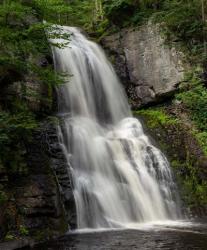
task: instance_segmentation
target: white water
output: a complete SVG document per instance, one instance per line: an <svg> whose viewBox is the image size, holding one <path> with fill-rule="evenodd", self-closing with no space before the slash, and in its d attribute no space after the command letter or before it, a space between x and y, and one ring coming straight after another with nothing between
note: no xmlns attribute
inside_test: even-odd
<svg viewBox="0 0 207 250"><path fill-rule="evenodd" d="M92 228L120 228L137 223L163 222L170 220L178 220L181 216L176 191L177 191L167 159L157 148L152 145L148 137L144 134L142 126L138 119L133 118L124 92L111 65L106 58L101 48L94 43L88 40L75 28L64 27L64 31L72 34L70 43L65 49L53 48L56 70L67 73L71 76L68 82L58 90L59 112L63 120L60 139L63 144L72 175L77 214L77 229ZM55 42L64 42L60 40Z"/></svg>

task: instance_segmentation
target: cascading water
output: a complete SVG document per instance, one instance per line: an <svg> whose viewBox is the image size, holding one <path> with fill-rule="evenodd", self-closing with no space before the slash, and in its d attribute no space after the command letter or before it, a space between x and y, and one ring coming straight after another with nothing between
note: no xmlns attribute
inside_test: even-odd
<svg viewBox="0 0 207 250"><path fill-rule="evenodd" d="M143 131L142 125L137 119L133 118L125 95L111 65L106 58L101 48L93 42L86 39L77 28L63 27L64 32L71 32L71 40L68 46L61 49L54 46L53 50L56 69L71 76L68 82L59 88L58 93L59 113L63 121L61 128L61 138L72 176L77 214L77 225L78 229L89 228L103 228L126 227L130 224L157 221L175 220L180 218L181 214L177 200L176 188L168 162L164 155L153 145ZM65 42L59 40L55 42Z"/></svg>

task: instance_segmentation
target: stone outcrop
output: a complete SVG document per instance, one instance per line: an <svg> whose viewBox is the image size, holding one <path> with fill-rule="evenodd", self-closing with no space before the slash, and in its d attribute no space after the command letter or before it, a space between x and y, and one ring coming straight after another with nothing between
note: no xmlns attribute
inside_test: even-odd
<svg viewBox="0 0 207 250"><path fill-rule="evenodd" d="M76 213L75 202L72 189L72 181L70 167L64 154L64 147L59 141L58 135L59 133L58 128L53 126L53 124L49 124L48 126L47 124L46 130L42 134L44 138L43 142L46 142L46 144L48 155L50 159L51 165L50 165L53 171L53 173L57 181L61 197L61 202L64 209L66 222L69 227L73 229L76 228Z"/></svg>
<svg viewBox="0 0 207 250"><path fill-rule="evenodd" d="M159 30L159 26L150 22L135 29L124 29L117 33L103 38L101 42L105 49L107 50L113 64L118 75L121 79L125 87L133 108L135 108L146 105L153 102L157 102L169 96L174 92L181 81L183 80L184 70L182 62L183 57L182 53L178 52L174 47L170 47L165 44L165 40L162 37Z"/></svg>
<svg viewBox="0 0 207 250"><path fill-rule="evenodd" d="M36 240L40 240L45 238L49 238L53 236L57 236L68 230L68 223L66 219L66 215L62 200L63 198L55 172L53 170L54 163L51 157L51 151L54 145L49 143L56 130L53 124L48 125L46 122L33 133L32 138L25 143L26 145L24 155L26 164L24 167L25 169L18 173L12 173L8 172L8 169L1 169L0 178L0 184L4 187L4 191L7 196L7 201L4 206L0 206L0 229L1 237L5 237L5 233L10 238L16 239L29 236ZM56 151L57 155L59 155L57 149Z"/></svg>

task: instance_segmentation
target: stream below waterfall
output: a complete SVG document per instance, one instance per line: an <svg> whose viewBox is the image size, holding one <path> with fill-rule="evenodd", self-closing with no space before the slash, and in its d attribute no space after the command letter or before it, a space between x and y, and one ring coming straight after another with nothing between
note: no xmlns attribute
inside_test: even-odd
<svg viewBox="0 0 207 250"><path fill-rule="evenodd" d="M77 232L71 233L56 240L36 246L31 250L152 250L156 249L169 250L207 250L207 224L186 222L184 223L179 223L175 224L151 226L149 225L141 226L139 230L137 229L121 230L103 231L95 232L91 231L79 233Z"/></svg>

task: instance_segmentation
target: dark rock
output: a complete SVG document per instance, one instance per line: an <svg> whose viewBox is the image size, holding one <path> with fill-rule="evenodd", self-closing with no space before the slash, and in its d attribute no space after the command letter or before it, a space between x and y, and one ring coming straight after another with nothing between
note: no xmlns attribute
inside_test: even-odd
<svg viewBox="0 0 207 250"><path fill-rule="evenodd" d="M0 243L0 249L3 250L8 250L23 249L21 250L26 249L30 249L34 244L34 240L31 239L27 237L23 238L19 240L16 240L3 243Z"/></svg>
<svg viewBox="0 0 207 250"><path fill-rule="evenodd" d="M135 87L136 92L136 96L140 99L140 104L148 104L148 103L153 101L155 97L155 94L153 90L148 86L141 86L143 85Z"/></svg>
<svg viewBox="0 0 207 250"><path fill-rule="evenodd" d="M62 151L57 147L58 143L58 138L56 128L52 123L47 121L34 132L32 137L33 138L26 142L26 151L27 173L15 179L11 185L10 177L6 183L10 188L10 197L12 193L12 196L6 204L5 202L5 207L1 207L0 210L1 214L0 219L1 224L0 229L2 230L1 237L3 238L8 231L13 233L16 237L20 237L19 225L23 225L29 232L30 236L35 238L39 231L41 235L48 235L48 237L55 235L59 235L63 233L67 230L70 223L70 217L75 212L65 208L65 202L74 203L72 191L72 187L68 173L68 166ZM54 152L57 150L59 155L62 154L61 158L51 158L51 151ZM2 170L0 175L4 176L6 173ZM74 205L69 204L73 207Z"/></svg>
<svg viewBox="0 0 207 250"><path fill-rule="evenodd" d="M61 200L63 205L66 217L66 220L68 224L71 228L75 228L76 226L76 213L75 202L73 193L72 188L71 167L64 154L64 150L62 145L60 144L59 139L57 135L57 129L56 127L52 125L53 126L47 124L46 129L42 134L45 142L46 142L45 147L47 147L47 151L48 155L49 156L51 161L51 165L50 165L53 170L53 172L58 183L59 188L61 196Z"/></svg>

